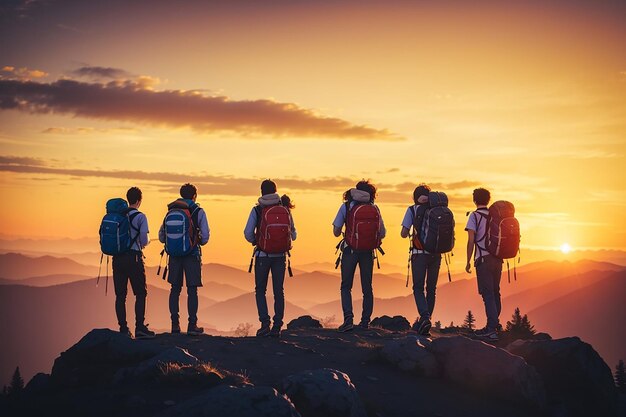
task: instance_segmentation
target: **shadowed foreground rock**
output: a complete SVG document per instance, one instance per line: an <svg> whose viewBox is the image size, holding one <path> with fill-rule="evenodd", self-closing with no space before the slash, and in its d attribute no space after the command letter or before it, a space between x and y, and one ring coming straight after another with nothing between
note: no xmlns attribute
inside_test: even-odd
<svg viewBox="0 0 626 417"><path fill-rule="evenodd" d="M569 416L616 415L618 406L618 399L611 370L590 344L582 342L578 337L572 337L555 340L519 340L512 343L507 348L511 353L521 356L530 364L535 367L544 380L552 407Z"/></svg>
<svg viewBox="0 0 626 417"><path fill-rule="evenodd" d="M408 320L402 316L396 316L392 317L385 315L371 320L373 321L369 324L373 327L377 327L392 331L407 331L411 328L410 324Z"/></svg>
<svg viewBox="0 0 626 417"><path fill-rule="evenodd" d="M310 371L305 371L285 378L282 383L282 390L293 402L303 417L366 417L367 415L355 387L347 374L331 369L321 369Z"/></svg>
<svg viewBox="0 0 626 417"><path fill-rule="evenodd" d="M256 387L252 386L236 387L223 385L211 389L183 403L173 407L158 415L158 417L225 417L229 416L246 417L300 417L293 404L285 396L278 393L275 389L268 387Z"/></svg>
<svg viewBox="0 0 626 417"><path fill-rule="evenodd" d="M308 315L304 315L292 320L287 324L287 329L291 330L298 329L314 328L318 328L318 329L323 327L321 323L317 320Z"/></svg>
<svg viewBox="0 0 626 417"><path fill-rule="evenodd" d="M472 340L462 336L455 336L436 339L426 345L426 349L433 353L441 366L444 378L478 391L529 406L543 409L546 403L546 393L541 379L536 370L520 357L513 355L506 351L476 340Z"/></svg>
<svg viewBox="0 0 626 417"><path fill-rule="evenodd" d="M393 364L403 371L414 372L419 375L427 377L437 377L440 373L440 368L435 355L425 348L424 343L430 343L425 339L421 339L416 336L407 336L403 338L390 341L386 343L381 350L381 355L383 359Z"/></svg>

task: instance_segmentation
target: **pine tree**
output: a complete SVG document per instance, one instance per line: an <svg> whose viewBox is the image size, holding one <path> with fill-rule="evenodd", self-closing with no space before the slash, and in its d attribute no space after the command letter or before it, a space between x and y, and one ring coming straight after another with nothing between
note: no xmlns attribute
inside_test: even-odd
<svg viewBox="0 0 626 417"><path fill-rule="evenodd" d="M619 360L617 367L616 365L615 375L614 377L616 386L620 392L625 393L626 393L626 372L625 365L623 360Z"/></svg>
<svg viewBox="0 0 626 417"><path fill-rule="evenodd" d="M511 321L507 321L506 326L506 331L516 338L527 339L532 337L536 332L534 328L531 324L527 316L527 315L522 316L519 308L520 307L516 308Z"/></svg>
<svg viewBox="0 0 626 417"><path fill-rule="evenodd" d="M455 326L454 327L454 323L452 320L449 326L449 328L454 328Z"/></svg>
<svg viewBox="0 0 626 417"><path fill-rule="evenodd" d="M24 381L22 377L18 366L15 371L12 377L10 385L8 389L9 393L12 395L14 395L20 392L24 389Z"/></svg>
<svg viewBox="0 0 626 417"><path fill-rule="evenodd" d="M435 328L439 330L441 329L442 325L440 321L436 321L434 324Z"/></svg>
<svg viewBox="0 0 626 417"><path fill-rule="evenodd" d="M464 327L470 330L473 330L474 328L475 318L472 313L471 310L469 310L466 316L464 321L463 326Z"/></svg>

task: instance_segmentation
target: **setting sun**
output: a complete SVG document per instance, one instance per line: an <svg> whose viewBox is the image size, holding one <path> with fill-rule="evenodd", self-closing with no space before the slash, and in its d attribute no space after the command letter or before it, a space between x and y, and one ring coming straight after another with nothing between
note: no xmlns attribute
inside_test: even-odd
<svg viewBox="0 0 626 417"><path fill-rule="evenodd" d="M561 252L565 254L566 254L570 253L572 248L571 248L570 244L566 243L563 243L560 247Z"/></svg>

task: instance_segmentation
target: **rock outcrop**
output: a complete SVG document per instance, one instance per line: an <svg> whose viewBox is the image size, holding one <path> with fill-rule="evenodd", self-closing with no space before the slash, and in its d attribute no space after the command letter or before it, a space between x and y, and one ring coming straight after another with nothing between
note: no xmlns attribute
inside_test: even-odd
<svg viewBox="0 0 626 417"><path fill-rule="evenodd" d="M405 317L401 316L396 316L392 317L385 315L373 319L370 324L373 327L377 327L392 331L408 331L411 327L410 323Z"/></svg>
<svg viewBox="0 0 626 417"><path fill-rule="evenodd" d="M296 329L304 329L309 328L320 329L323 327L319 320L314 319L309 315L305 315L292 320L287 324L287 329L291 330Z"/></svg>
<svg viewBox="0 0 626 417"><path fill-rule="evenodd" d="M282 381L282 390L293 402L303 417L367 417L365 409L349 376L342 372L332 369L321 369L302 372L289 376Z"/></svg>
<svg viewBox="0 0 626 417"><path fill-rule="evenodd" d="M406 337L389 341L381 348L381 355L384 360L393 364L403 371L414 372L419 375L427 377L437 377L440 373L440 367L434 354L425 348L425 344L429 343L429 341L416 336L406 336Z"/></svg>
<svg viewBox="0 0 626 417"><path fill-rule="evenodd" d="M519 340L510 344L507 348L511 353L522 357L539 372L545 384L552 408L564 411L567 416L616 415L618 406L618 399L611 370L591 345L583 342L578 337L571 337L562 339L550 340Z"/></svg>

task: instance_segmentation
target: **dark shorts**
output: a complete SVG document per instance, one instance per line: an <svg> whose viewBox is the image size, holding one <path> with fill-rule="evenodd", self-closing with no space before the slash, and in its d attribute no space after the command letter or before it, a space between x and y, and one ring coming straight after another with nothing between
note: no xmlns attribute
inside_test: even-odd
<svg viewBox="0 0 626 417"><path fill-rule="evenodd" d="M112 264L113 270L113 277L115 294L119 296L126 296L128 281L130 281L132 290L135 296L145 296L147 293L146 276L143 255L139 252L131 252L113 256Z"/></svg>
<svg viewBox="0 0 626 417"><path fill-rule="evenodd" d="M168 282L174 286L181 287L183 286L183 274L185 278L186 287L202 287L202 268L201 257L198 255L190 255L182 257L176 257L170 256L168 266L169 270L168 275Z"/></svg>

